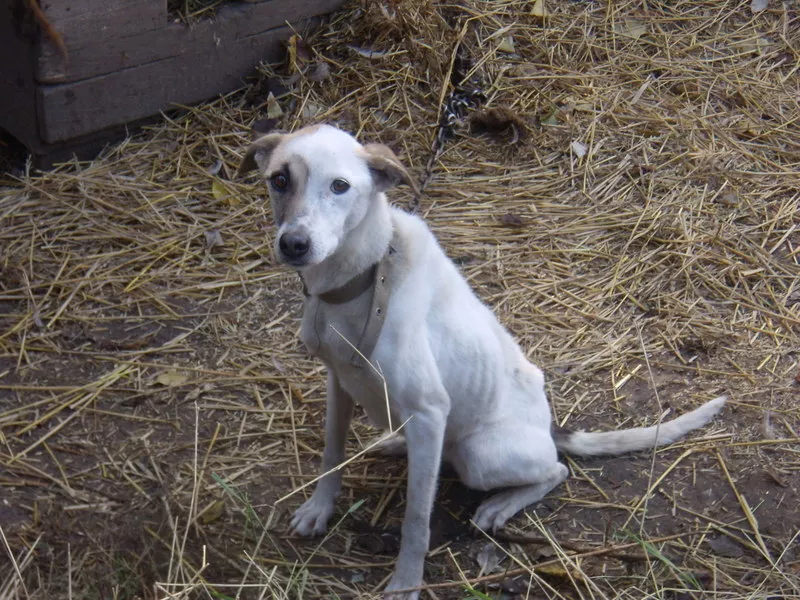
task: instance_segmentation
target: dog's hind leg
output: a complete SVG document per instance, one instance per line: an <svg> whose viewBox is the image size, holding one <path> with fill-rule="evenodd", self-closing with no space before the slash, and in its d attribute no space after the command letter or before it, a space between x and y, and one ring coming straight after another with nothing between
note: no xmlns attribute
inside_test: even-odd
<svg viewBox="0 0 800 600"><path fill-rule="evenodd" d="M508 520L524 508L541 500L546 494L565 480L568 475L568 468L563 464L558 462L552 465L552 470L547 478L535 484L513 488L493 495L482 503L477 510L473 519L475 523L480 529L493 531L503 527Z"/></svg>
<svg viewBox="0 0 800 600"><path fill-rule="evenodd" d="M475 524L482 529L496 529L503 526L507 520L525 507L538 501L551 490L565 480L568 474L567 467L558 462L557 452L549 431L529 424L502 422L490 427L482 428L457 443L450 459L465 486L484 491L499 488L512 488L488 498L478 509L474 517Z"/></svg>

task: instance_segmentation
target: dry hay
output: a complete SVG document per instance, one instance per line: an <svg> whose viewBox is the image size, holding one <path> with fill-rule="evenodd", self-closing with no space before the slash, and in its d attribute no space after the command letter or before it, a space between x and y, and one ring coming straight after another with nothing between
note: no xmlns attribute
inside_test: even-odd
<svg viewBox="0 0 800 600"><path fill-rule="evenodd" d="M266 90L279 91L280 124L290 129L312 121L336 121L364 138L388 143L404 157L425 186L419 209L477 290L547 373L555 416L568 426L626 426L653 421L662 409L683 410L724 391L732 395L731 406L711 428L656 455L569 463L574 477L491 541L466 525L477 499L444 475L434 521L434 542L426 573L428 598L499 597L530 587L530 597L659 597L778 598L799 594L797 384L800 314L798 206L800 202L800 23L797 2L774 2L753 17L749 2L549 2L546 20L531 2L465 2L435 8L424 2L365 3L340 13L305 43L294 41L280 77L265 71L248 89L174 116L110 149L94 162L9 180L0 202L0 520L4 561L0 563L0 598L351 597L377 590L390 572L403 505L403 463L361 457L349 466L333 532L322 541L297 541L286 536L287 516L308 488L275 505L276 500L314 478L321 446L323 371L297 344L298 284L271 256L270 218L257 182L231 179L253 126L272 127L277 109ZM442 106L463 74L484 90L485 102L456 119L439 155L433 151ZM359 419L350 447L358 452L374 433ZM414 202L405 188L392 196L400 205Z"/></svg>

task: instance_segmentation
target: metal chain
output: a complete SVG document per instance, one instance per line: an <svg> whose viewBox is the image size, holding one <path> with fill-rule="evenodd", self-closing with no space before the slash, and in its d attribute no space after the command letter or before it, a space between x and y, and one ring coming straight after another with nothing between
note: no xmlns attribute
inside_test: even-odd
<svg viewBox="0 0 800 600"><path fill-rule="evenodd" d="M453 89L448 95L442 108L436 133L431 150L431 155L427 163L424 174L419 186L419 195L413 197L409 204L409 209L413 214L418 211L420 198L432 178L434 165L444 151L446 141L454 137L456 128L465 118L469 109L478 107L487 99L477 79L473 79L467 82L462 82L464 75L460 69L453 72L450 79Z"/></svg>

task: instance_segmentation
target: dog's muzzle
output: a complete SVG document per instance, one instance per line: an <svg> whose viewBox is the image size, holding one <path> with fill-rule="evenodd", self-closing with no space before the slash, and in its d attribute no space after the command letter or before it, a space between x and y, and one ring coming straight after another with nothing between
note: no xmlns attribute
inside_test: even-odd
<svg viewBox="0 0 800 600"><path fill-rule="evenodd" d="M311 241L310 234L305 227L300 227L294 230L285 233L279 238L278 247L281 255L285 262L298 266L304 264L311 247Z"/></svg>

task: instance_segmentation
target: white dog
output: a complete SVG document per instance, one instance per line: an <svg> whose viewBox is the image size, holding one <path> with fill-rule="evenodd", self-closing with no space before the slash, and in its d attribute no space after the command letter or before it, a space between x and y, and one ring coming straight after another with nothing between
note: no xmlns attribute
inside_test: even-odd
<svg viewBox="0 0 800 600"><path fill-rule="evenodd" d="M361 405L374 425L388 430L403 423L408 459L407 497L399 557L385 596L389 598L418 599L429 542L429 523L441 460L451 463L465 485L482 490L506 488L482 503L473 519L481 529L496 529L526 506L536 502L567 478L568 468L558 460L557 451L584 456L625 453L669 443L710 421L726 401L719 397L671 421L656 426L603 433L571 432L552 427L542 371L529 362L511 335L477 297L421 219L389 206L384 191L402 182L415 186L407 171L388 147L377 144L361 145L352 136L332 126L309 127L291 134L273 133L256 140L248 150L239 173L258 169L268 182L277 228L275 251L279 260L300 272L306 292L300 338L327 366L326 438L322 464L323 475L310 499L295 512L291 527L301 535L324 533L342 483L340 470L331 470L342 462L354 403Z"/></svg>

